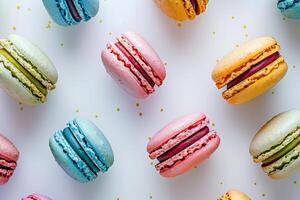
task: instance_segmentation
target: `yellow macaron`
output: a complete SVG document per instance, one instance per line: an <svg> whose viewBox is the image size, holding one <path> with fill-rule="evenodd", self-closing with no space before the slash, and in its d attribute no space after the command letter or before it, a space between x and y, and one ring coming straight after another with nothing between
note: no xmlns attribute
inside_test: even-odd
<svg viewBox="0 0 300 200"><path fill-rule="evenodd" d="M274 86L283 78L287 71L288 67L284 59L279 52L280 46L274 38L270 37L260 37L248 42L232 51L217 63L212 73L212 77L218 89L220 89L226 86L226 88L223 94L223 98L231 104L241 104L249 101L261 95Z"/></svg>
<svg viewBox="0 0 300 200"><path fill-rule="evenodd" d="M190 19L191 20L197 18L195 17L199 15L204 12L205 12L206 8L207 5L209 0L155 0L156 3L161 10L167 15L172 18L176 20L182 21Z"/></svg>
<svg viewBox="0 0 300 200"><path fill-rule="evenodd" d="M250 197L249 197L245 194L239 191L235 190L230 190L217 200L251 200Z"/></svg>

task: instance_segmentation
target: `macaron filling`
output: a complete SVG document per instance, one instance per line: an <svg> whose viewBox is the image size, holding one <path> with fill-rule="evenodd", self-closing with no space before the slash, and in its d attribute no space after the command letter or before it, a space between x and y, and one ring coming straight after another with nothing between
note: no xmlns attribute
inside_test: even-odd
<svg viewBox="0 0 300 200"><path fill-rule="evenodd" d="M16 162L12 161L6 161L5 159L1 159L0 157L0 177L7 177L9 178L13 173L17 165Z"/></svg>
<svg viewBox="0 0 300 200"><path fill-rule="evenodd" d="M198 16L200 13L200 8L199 10L198 0L190 0L191 3L194 9L194 10Z"/></svg>
<svg viewBox="0 0 300 200"><path fill-rule="evenodd" d="M81 17L77 10L73 0L66 0L67 5L70 12L72 16L75 21L80 22L82 18Z"/></svg>
<svg viewBox="0 0 300 200"><path fill-rule="evenodd" d="M227 89L229 89L233 87L246 79L250 77L257 72L263 69L275 61L280 57L280 53L278 52L275 53L269 56L263 60L253 66L248 70L246 71L242 74L227 84Z"/></svg>
<svg viewBox="0 0 300 200"><path fill-rule="evenodd" d="M278 152L273 155L262 162L262 167L268 166L269 165L275 162L284 156L289 152L295 148L299 143L300 145L300 135L296 138L286 146Z"/></svg>
<svg viewBox="0 0 300 200"><path fill-rule="evenodd" d="M300 3L300 1L298 0L287 0L289 1L285 0L279 0L277 4L277 7L281 10L286 10L295 6L295 4Z"/></svg>
<svg viewBox="0 0 300 200"><path fill-rule="evenodd" d="M100 170L93 162L89 157L76 139L73 133L69 127L68 127L64 129L62 133L66 140L72 148L77 154L87 165L96 175Z"/></svg>
<svg viewBox="0 0 300 200"><path fill-rule="evenodd" d="M20 64L19 63L13 56L11 56L9 52L5 49L0 49L0 54L11 63L15 67L29 80L30 80L30 82L34 84L39 91L46 97L48 92L47 89L44 85L43 86L39 80L38 80L33 76Z"/></svg>
<svg viewBox="0 0 300 200"><path fill-rule="evenodd" d="M130 53L121 43L122 42L116 42L115 44L116 46L124 55L133 65L142 75L147 81L151 86L152 87L156 86L155 85L155 83L152 79L143 68L139 63Z"/></svg>
<svg viewBox="0 0 300 200"><path fill-rule="evenodd" d="M163 162L168 159L172 157L177 154L183 150L187 148L199 140L207 134L209 133L209 129L207 126L195 133L195 134L184 140L183 141L172 148L157 158L157 159L159 162Z"/></svg>

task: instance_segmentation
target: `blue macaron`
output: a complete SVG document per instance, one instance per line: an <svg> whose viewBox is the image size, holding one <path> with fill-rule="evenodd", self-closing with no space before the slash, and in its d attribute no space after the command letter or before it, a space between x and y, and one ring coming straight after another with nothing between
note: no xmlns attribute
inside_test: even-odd
<svg viewBox="0 0 300 200"><path fill-rule="evenodd" d="M294 19L300 19L300 1L298 0L279 0L277 4L278 9L280 10L283 15L289 18Z"/></svg>
<svg viewBox="0 0 300 200"><path fill-rule="evenodd" d="M53 155L58 164L63 168L66 173L76 180L83 183L88 182L94 180L97 176L99 172L106 172L112 165L114 161L114 157L113 152L111 146L109 142L100 129L92 122L88 120L81 118L76 118L67 124L67 127L62 130L58 131L50 138L49 145Z"/></svg>
<svg viewBox="0 0 300 200"><path fill-rule="evenodd" d="M99 0L43 0L44 5L47 10L49 14L56 23L62 26L66 26L75 25L82 21L87 21L93 17L98 13L99 7Z"/></svg>

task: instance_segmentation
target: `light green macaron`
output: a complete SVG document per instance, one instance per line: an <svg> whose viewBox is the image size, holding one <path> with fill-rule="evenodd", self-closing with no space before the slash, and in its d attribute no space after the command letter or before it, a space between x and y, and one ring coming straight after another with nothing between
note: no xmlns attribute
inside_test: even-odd
<svg viewBox="0 0 300 200"><path fill-rule="evenodd" d="M46 102L48 91L54 89L58 78L58 74L53 64L47 56L36 46L23 37L16 35L10 35L4 39L0 39L0 87L11 96L21 103L29 105L34 105Z"/></svg>
<svg viewBox="0 0 300 200"><path fill-rule="evenodd" d="M300 110L289 110L291 111L284 112L277 115L267 122L257 133L253 139L250 146L250 152L253 157L254 162L258 163L262 163L262 167L265 173L269 176L274 179L280 179L285 178L291 175L300 169Z"/></svg>

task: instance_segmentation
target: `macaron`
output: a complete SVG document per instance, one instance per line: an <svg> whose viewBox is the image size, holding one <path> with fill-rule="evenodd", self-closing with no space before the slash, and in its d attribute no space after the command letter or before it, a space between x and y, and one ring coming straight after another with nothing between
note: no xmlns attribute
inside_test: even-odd
<svg viewBox="0 0 300 200"><path fill-rule="evenodd" d="M91 18L95 17L98 12L99 8L99 0L43 0L44 5L49 14L54 21L58 24L65 27L73 25L76 25L83 21L89 21Z"/></svg>
<svg viewBox="0 0 300 200"><path fill-rule="evenodd" d="M283 15L289 18L294 19L300 19L300 1L298 0L279 0L277 4L278 9L280 10Z"/></svg>
<svg viewBox="0 0 300 200"><path fill-rule="evenodd" d="M100 172L104 173L111 167L114 161L114 157L113 152L111 146L109 142L100 129L92 122L86 119L82 118L76 118L68 123L66 128L58 131L50 138L49 145L55 159L65 172L74 179L82 183L88 182L93 180L97 177Z"/></svg>
<svg viewBox="0 0 300 200"><path fill-rule="evenodd" d="M212 77L218 89L224 88L223 97L229 104L241 104L252 100L261 95L277 84L284 76L288 69L288 67L283 57L279 52L280 46L278 42L272 37L260 37L246 43L232 51L219 61L212 72Z"/></svg>
<svg viewBox="0 0 300 200"><path fill-rule="evenodd" d="M7 138L4 136L0 134L0 185L3 185L7 183L13 174L17 166L17 162L19 158L19 152L15 145Z"/></svg>
<svg viewBox="0 0 300 200"><path fill-rule="evenodd" d="M10 35L4 39L0 39L0 87L12 97L21 103L29 105L35 105L40 103L44 103L47 99L48 91L53 90L58 78L58 74L53 64L50 60L39 48L23 37L16 35Z"/></svg>
<svg viewBox="0 0 300 200"><path fill-rule="evenodd" d="M155 0L156 3L161 10L168 16L176 20L182 21L187 20L192 20L196 18L200 14L205 12L209 0Z"/></svg>
<svg viewBox="0 0 300 200"><path fill-rule="evenodd" d="M155 166L156 170L164 177L175 177L188 171L199 165L213 154L220 144L220 139L216 132L209 127L209 120L203 113L192 113L176 119L171 122L154 135L149 142L147 147L147 151L149 154L150 159L157 159L157 163Z"/></svg>
<svg viewBox="0 0 300 200"><path fill-rule="evenodd" d="M34 193L36 194L32 194L26 197L23 197L22 200L53 200L51 198L44 195L38 194Z"/></svg>
<svg viewBox="0 0 300 200"><path fill-rule="evenodd" d="M256 134L252 141L249 149L255 163L261 163L262 168L265 173L270 177L274 179L282 179L292 175L294 173L300 169L300 157L299 159L300 151L300 110L289 110L291 111L284 112L277 115L267 122L262 127Z"/></svg>
<svg viewBox="0 0 300 200"><path fill-rule="evenodd" d="M165 66L157 54L154 50L139 34L132 32L127 32L117 37L115 42L108 43L106 47L101 54L102 61L106 69L106 70L117 83L130 94L138 98L145 98L154 92L156 86L161 86L166 76Z"/></svg>
<svg viewBox="0 0 300 200"><path fill-rule="evenodd" d="M249 197L245 194L237 190L231 190L227 192L222 196L217 200L251 200L250 197Z"/></svg>

